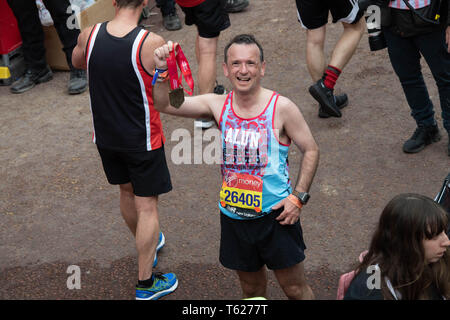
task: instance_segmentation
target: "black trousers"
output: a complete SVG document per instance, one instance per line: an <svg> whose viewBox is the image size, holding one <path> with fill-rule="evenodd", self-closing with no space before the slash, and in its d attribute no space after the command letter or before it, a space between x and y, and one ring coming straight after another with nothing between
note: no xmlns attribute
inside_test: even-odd
<svg viewBox="0 0 450 320"><path fill-rule="evenodd" d="M27 68L34 70L40 70L46 67L47 63L45 57L44 34L35 0L7 0L18 22L19 30L23 41L22 49ZM68 8L70 4L69 0L43 0L44 4L50 13L53 20L55 28L62 43L68 64L71 70L74 69L71 62L72 52L77 43L77 41L80 30L76 28L70 29L68 27L67 22L72 14Z"/></svg>
<svg viewBox="0 0 450 320"><path fill-rule="evenodd" d="M175 4L175 0L156 0L156 3L157 5L160 9L163 16L165 16L176 12Z"/></svg>

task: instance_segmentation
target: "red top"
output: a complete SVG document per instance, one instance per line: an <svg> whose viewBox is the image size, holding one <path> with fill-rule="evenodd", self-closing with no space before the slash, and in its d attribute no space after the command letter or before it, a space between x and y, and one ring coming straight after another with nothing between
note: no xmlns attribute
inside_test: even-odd
<svg viewBox="0 0 450 320"><path fill-rule="evenodd" d="M198 5L205 1L206 0L176 0L177 4L183 7L193 7Z"/></svg>

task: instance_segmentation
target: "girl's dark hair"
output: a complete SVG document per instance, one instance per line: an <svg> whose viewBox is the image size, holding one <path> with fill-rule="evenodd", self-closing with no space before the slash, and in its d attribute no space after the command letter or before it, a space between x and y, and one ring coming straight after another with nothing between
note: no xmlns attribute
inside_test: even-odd
<svg viewBox="0 0 450 320"><path fill-rule="evenodd" d="M128 7L136 8L142 4L143 2L143 0L116 0L117 5L119 8L123 8Z"/></svg>
<svg viewBox="0 0 450 320"><path fill-rule="evenodd" d="M370 265L378 264L382 275L381 288L385 299L393 299L386 285L385 278L390 280L394 288L400 292L402 299L411 300L430 298L429 293L430 286L435 286L441 294L448 298L450 297L450 263L449 250L446 251L442 259L432 264L426 264L423 243L423 239L431 239L447 230L448 219L447 214L441 206L431 199L422 195L409 193L397 195L385 207L380 217L378 225L372 238L368 252L361 263L357 268L358 272L365 272Z"/></svg>
<svg viewBox="0 0 450 320"><path fill-rule="evenodd" d="M260 52L260 61L262 62L264 61L264 57L263 50L261 46L254 36L250 34L241 34L236 36L225 46L224 51L224 60L226 64L227 62L227 53L229 48L234 44L246 44L250 45L251 44L255 44L258 48Z"/></svg>

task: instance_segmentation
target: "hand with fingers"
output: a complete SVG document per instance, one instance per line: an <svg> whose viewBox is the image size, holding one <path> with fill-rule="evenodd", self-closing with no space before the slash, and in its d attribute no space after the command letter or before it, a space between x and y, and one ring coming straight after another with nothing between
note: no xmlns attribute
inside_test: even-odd
<svg viewBox="0 0 450 320"><path fill-rule="evenodd" d="M169 58L170 54L170 52L174 50L178 44L178 43L170 41L167 42L167 43L160 47L154 50L154 59L155 65L157 69L167 69L167 58Z"/></svg>
<svg viewBox="0 0 450 320"><path fill-rule="evenodd" d="M291 200L289 196L284 199L274 206L273 205L272 210L276 210L281 208L284 207L283 211L281 213L276 219L282 225L290 225L294 224L299 220L301 211L301 206L298 206L298 203L293 203L295 202Z"/></svg>

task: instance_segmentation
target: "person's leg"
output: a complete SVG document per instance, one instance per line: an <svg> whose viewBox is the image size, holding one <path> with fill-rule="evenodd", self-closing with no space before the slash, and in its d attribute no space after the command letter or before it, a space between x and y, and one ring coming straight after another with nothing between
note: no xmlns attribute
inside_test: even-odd
<svg viewBox="0 0 450 320"><path fill-rule="evenodd" d="M14 14L17 20L22 40L22 50L27 70L25 74L11 85L10 90L13 93L22 93L29 90L39 83L47 82L53 78L52 70L48 67L45 56L44 37L42 26L40 21L37 7L34 1L24 0L8 0L8 3Z"/></svg>
<svg viewBox="0 0 450 320"><path fill-rule="evenodd" d="M182 28L181 22L177 14L175 4L175 0L156 0L156 3L160 10L163 17L163 24L166 29L170 31L178 30Z"/></svg>
<svg viewBox="0 0 450 320"><path fill-rule="evenodd" d="M324 50L324 46L326 34L326 25L315 29L308 29L307 32L306 55L307 67L313 82L319 81L324 75L327 66L325 56ZM348 98L346 94L336 95L336 104L339 109L341 109L347 106ZM322 105L319 105L319 118L328 118L331 116L326 112L324 111Z"/></svg>
<svg viewBox="0 0 450 320"><path fill-rule="evenodd" d="M362 17L359 21L354 24L342 23L344 29L342 34L335 46L329 64L330 65L341 70L343 70L353 55L356 49L365 30L365 21Z"/></svg>
<svg viewBox="0 0 450 320"><path fill-rule="evenodd" d="M136 299L141 300L152 300L157 299L174 291L178 285L178 281L176 275L172 273L167 273L163 274L152 271L156 263L156 253L159 239L163 242L164 237L159 238L160 234L158 211L158 195L169 192L172 188L164 150L164 145L160 148L150 151L122 154L126 161L133 189L137 221L136 226L135 238L138 255L138 282L136 286ZM127 219L130 225L134 226L134 212L128 210ZM131 203L128 204L132 207Z"/></svg>
<svg viewBox="0 0 450 320"><path fill-rule="evenodd" d="M428 91L422 75L420 61L421 57L418 48L412 39L408 38L402 38L394 34L390 31L386 29L384 32L388 47L388 52L390 60L394 70L400 81L408 103L411 109L411 114L418 124L431 125L435 123L434 116L433 105L429 97Z"/></svg>
<svg viewBox="0 0 450 320"><path fill-rule="evenodd" d="M274 270L274 273L282 289L288 298L292 300L311 300L316 299L310 287L307 283L305 277L304 270L304 266L303 262L302 262L291 267L283 269Z"/></svg>
<svg viewBox="0 0 450 320"><path fill-rule="evenodd" d="M133 236L136 236L136 230L137 226L138 218L135 202L135 196L133 190L131 182L126 184L120 184L120 207L121 213L125 221Z"/></svg>
<svg viewBox="0 0 450 320"><path fill-rule="evenodd" d="M139 280L146 280L152 277L152 267L157 245L159 232L159 226L157 205L158 199L157 197L143 197L135 196L135 203L137 215L136 236L136 246L138 253Z"/></svg>
<svg viewBox="0 0 450 320"><path fill-rule="evenodd" d="M216 63L217 51L218 37L210 38L205 38L198 35L197 34L195 50L198 64L198 69L197 80L199 90L199 94L212 93L214 89L216 78Z"/></svg>
<svg viewBox="0 0 450 320"><path fill-rule="evenodd" d="M326 62L325 58L324 47L326 32L326 25L315 29L308 29L306 32L307 37L306 44L306 60L307 66L313 82L317 82L320 78L321 79L326 67Z"/></svg>
<svg viewBox="0 0 450 320"><path fill-rule="evenodd" d="M160 10L163 16L167 15L171 13L175 10L175 1L173 0L156 0L157 7L161 9Z"/></svg>
<svg viewBox="0 0 450 320"><path fill-rule="evenodd" d="M427 145L433 142L440 140L440 137L434 116L433 104L431 100L422 74L420 61L421 57L416 42L411 38L402 38L394 34L388 29L383 29L387 44L389 57L394 70L400 81L409 106L411 110L411 115L415 120L418 127L412 137L406 141L403 147L403 151L407 153L415 153L420 151Z"/></svg>
<svg viewBox="0 0 450 320"><path fill-rule="evenodd" d="M45 58L44 35L41 23L40 21L37 7L34 1L26 0L7 0L9 5L13 12L17 20L22 40L22 49L25 62L28 68L35 70L40 70L45 68L47 64Z"/></svg>
<svg viewBox="0 0 450 320"><path fill-rule="evenodd" d="M264 265L260 270L255 272L251 272L237 271L243 294L243 298L262 297L266 297L267 279L267 273Z"/></svg>
<svg viewBox="0 0 450 320"><path fill-rule="evenodd" d="M136 286L136 300L155 300L172 292L178 287L178 281L175 273L154 273L153 268L159 235L159 226L157 204L158 200L158 196L146 197L135 196L135 203L137 215L136 238L136 246L138 254L138 283Z"/></svg>
<svg viewBox="0 0 450 320"><path fill-rule="evenodd" d="M43 0L44 4L50 13L54 22L54 25L63 46L63 50L65 54L68 65L71 71L68 87L69 94L78 94L84 92L87 88L87 80L86 71L74 68L72 64L72 52L77 43L78 37L81 31L77 28L68 26L68 22L72 13L68 9L71 5L69 0Z"/></svg>
<svg viewBox="0 0 450 320"><path fill-rule="evenodd" d="M445 29L443 29L426 35L417 37L416 42L431 71L437 85L439 94L441 108L442 110L443 125L449 135L450 135L450 54L447 49L445 34Z"/></svg>

